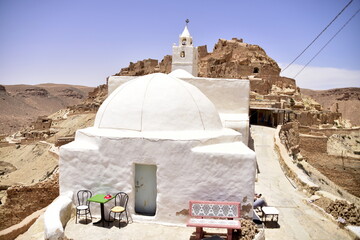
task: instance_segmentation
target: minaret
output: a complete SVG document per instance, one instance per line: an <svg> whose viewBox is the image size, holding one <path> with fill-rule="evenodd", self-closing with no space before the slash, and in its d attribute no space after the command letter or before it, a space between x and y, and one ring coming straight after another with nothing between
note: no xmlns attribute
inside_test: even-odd
<svg viewBox="0 0 360 240"><path fill-rule="evenodd" d="M172 60L172 71L176 70L177 69L181 69L185 70L194 76L197 77L198 73L198 69L197 65L198 59L198 52L197 47L194 47L193 44L192 38L188 30L188 25L189 21L190 20L186 19L186 24L184 29L182 33L179 37L179 44L177 47L174 43L173 49Z"/></svg>

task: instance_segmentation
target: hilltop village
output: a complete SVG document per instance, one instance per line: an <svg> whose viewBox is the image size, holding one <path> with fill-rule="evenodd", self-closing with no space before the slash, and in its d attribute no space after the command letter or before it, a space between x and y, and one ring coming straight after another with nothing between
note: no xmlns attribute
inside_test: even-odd
<svg viewBox="0 0 360 240"><path fill-rule="evenodd" d="M309 203L315 205L336 221L340 216L349 225L360 226L360 193L359 185L360 128L343 117L338 103L326 109L312 98L302 94L295 80L281 76L278 64L259 46L246 43L242 39L234 38L230 40L219 39L210 53L205 46L196 47L186 26L179 38L179 44L173 47L173 54L165 56L162 60L148 59L132 63L107 79L105 84L93 89L83 103L67 107L47 116L39 116L29 129L2 136L0 152L3 157L0 180L1 191L0 220L0 229L5 231L2 236L16 236L24 232L60 194L66 195L69 191L75 193L76 189L89 188L101 191L101 187L94 182L99 176L74 183L73 174L85 175L94 168L103 169L103 164L85 167L85 161L96 163L96 159L103 157L111 165L116 167L123 176L132 171L130 163L136 158L135 171L147 165L157 165L159 197L152 200L152 207L138 205L136 193L132 189L132 184L136 180L129 178L120 183L111 171L102 180L109 191L116 191L110 188L124 189L131 197L129 210L136 221L142 222L144 218L135 215L144 212L155 217L150 221L175 224L187 218L186 201L195 198L221 198L224 192L232 196L231 201L241 199L243 216L250 219L252 214L252 204L257 174L261 174L255 163L254 140L251 135L251 125L258 125L276 129L275 146L284 173L297 188L310 196ZM202 188L193 187L193 191L186 190L193 183L186 180L175 182L170 172L177 172L191 181L202 176L215 178ZM129 113L129 109L136 109L138 105L134 103L124 103L124 99L137 94L144 105L141 110ZM222 193L212 188L222 181L239 183L243 187L240 191L229 186L222 186ZM12 225L21 224L25 217L38 212L30 224L6 232ZM197 174L196 167L202 169L215 163L222 175L213 172ZM200 158L202 162L193 169L184 168L178 163L185 154L187 161L181 162L187 166ZM222 158L234 164L232 168L224 163L219 163L214 156L221 146ZM21 176L29 177L29 167L38 173L30 180L23 180ZM193 112L181 106L194 100ZM170 194L180 208L173 212L174 203L168 201ZM159 109L167 109L168 116L160 111L154 113L154 109L165 102ZM141 80L149 87L139 93L131 89L142 89ZM123 149L114 139L121 139L127 147ZM122 165L116 166L119 156L127 161ZM251 239L260 231L249 227L253 235ZM164 86L171 90L168 94L162 93ZM113 129L125 132L115 136ZM234 163L234 159L244 159L243 163ZM185 188L172 189L174 183ZM111 145L117 154L108 152ZM172 161L157 160L161 157ZM235 175L240 169L243 175ZM198 142L207 143L197 147ZM43 162L47 162L46 167L41 167ZM154 151L154 149L167 149L162 151ZM160 95L168 98L157 99ZM139 151L140 144L145 149ZM328 194L319 194L325 190ZM61 165L59 169L59 154ZM11 163L14 158L19 159Z"/></svg>

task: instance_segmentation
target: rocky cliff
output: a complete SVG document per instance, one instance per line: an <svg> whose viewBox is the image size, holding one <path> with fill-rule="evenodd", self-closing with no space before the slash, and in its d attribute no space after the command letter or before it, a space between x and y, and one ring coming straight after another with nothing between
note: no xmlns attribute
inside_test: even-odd
<svg viewBox="0 0 360 240"><path fill-rule="evenodd" d="M232 40L219 39L215 45L212 52L208 52L206 45L198 47L198 54L199 58L198 67L199 70L198 77L225 78L246 78L250 79L251 91L264 95L274 92L287 92L296 93L296 83L294 79L279 77L280 69L277 63L271 58L267 54L260 46L244 43L242 39L233 38ZM129 66L120 70L116 75L137 76L158 72L167 73L171 72L172 57L168 55L160 61L153 59L148 59L132 63L131 61Z"/></svg>
<svg viewBox="0 0 360 240"><path fill-rule="evenodd" d="M329 110L335 112L341 113L344 119L350 120L353 125L360 126L360 88L339 88L341 89L319 90L301 89L302 93L314 99L323 106L324 109Z"/></svg>
<svg viewBox="0 0 360 240"><path fill-rule="evenodd" d="M0 86L0 134L10 134L30 125L28 124L32 122L39 116L51 114L62 108L83 102L89 91L94 88L81 86L56 84L42 84L38 85L14 85Z"/></svg>
<svg viewBox="0 0 360 240"><path fill-rule="evenodd" d="M281 70L276 62L266 54L265 50L256 45L244 43L242 39L233 38L232 40L219 39L215 45L212 52L208 52L206 45L198 47L198 54L199 58L198 67L198 77L224 78L245 79L250 79L251 96L250 107L259 108L266 106L273 108L281 108L294 111L295 119L303 125L335 124L335 120L337 120L341 117L341 113L335 113L325 110L316 102L308 98L304 99L296 85L296 80L289 78L279 76ZM161 62L151 59L130 63L129 67L123 68L116 75L138 76L155 72L170 73L172 58L168 54Z"/></svg>

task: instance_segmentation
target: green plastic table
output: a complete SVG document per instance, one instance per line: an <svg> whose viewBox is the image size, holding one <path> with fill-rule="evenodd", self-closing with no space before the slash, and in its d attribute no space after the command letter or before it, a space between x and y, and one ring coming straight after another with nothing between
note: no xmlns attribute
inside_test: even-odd
<svg viewBox="0 0 360 240"><path fill-rule="evenodd" d="M107 195L105 194L98 194L88 199L88 201L93 202L100 203L101 211L101 218L98 222L92 223L95 224L102 223L102 226L104 226L104 223L105 221L108 222L105 218L104 209L104 204L108 202L116 196L112 196L111 198L107 199L103 198Z"/></svg>

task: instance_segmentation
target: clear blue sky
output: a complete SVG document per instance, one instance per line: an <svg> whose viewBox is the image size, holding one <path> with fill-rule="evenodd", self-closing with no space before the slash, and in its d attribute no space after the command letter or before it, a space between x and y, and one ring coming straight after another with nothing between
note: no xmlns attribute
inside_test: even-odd
<svg viewBox="0 0 360 240"><path fill-rule="evenodd" d="M183 30L186 18L190 19L189 30L193 37L195 45L207 45L210 52L219 38L229 39L233 37L242 38L247 43L260 45L269 55L283 67L292 61L343 8L350 0L312 0L292 1L286 0L208 1L121 1L105 0L101 1L81 0L72 1L68 0L57 1L53 0L0 0L0 84L33 84L49 82L96 86L105 82L106 77L115 73L132 62L148 58L162 59L164 55L171 54L171 45L178 42L178 36ZM360 12L296 80L299 86L315 89L328 89L334 87L360 87ZM303 66L332 36L360 7L360 0L354 1L320 39L296 63ZM293 69L286 70L283 75L293 77L298 66L294 65Z"/></svg>

